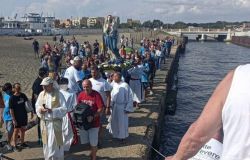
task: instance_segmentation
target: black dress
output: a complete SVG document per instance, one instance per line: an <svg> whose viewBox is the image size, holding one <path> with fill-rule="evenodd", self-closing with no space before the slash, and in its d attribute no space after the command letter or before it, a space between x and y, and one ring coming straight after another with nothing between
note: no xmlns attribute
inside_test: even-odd
<svg viewBox="0 0 250 160"><path fill-rule="evenodd" d="M14 95L10 98L9 103L10 110L11 109L13 109L14 115L17 123L17 127L16 125L15 128L19 128L24 127L27 125L28 118L26 109L25 108L25 103L28 99L26 95L22 93L18 96Z"/></svg>

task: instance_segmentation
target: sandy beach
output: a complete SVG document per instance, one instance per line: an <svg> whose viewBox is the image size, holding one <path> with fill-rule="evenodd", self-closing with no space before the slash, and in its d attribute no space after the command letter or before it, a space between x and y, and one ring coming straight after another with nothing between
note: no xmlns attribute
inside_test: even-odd
<svg viewBox="0 0 250 160"><path fill-rule="evenodd" d="M22 90L27 96L31 97L32 90L31 90L33 82L36 78L38 74L38 69L40 65L39 59L34 57L34 53L33 51L32 44L33 40L26 40L22 37L8 36L1 36L0 39L0 86L5 85L3 84L7 82L14 83L18 82L22 85ZM100 43L102 38L101 35L77 35L76 38L80 44L86 41L92 43L97 39ZM52 36L37 36L36 38L40 45L40 49L48 41L52 46L54 43L52 40ZM67 40L72 38L72 36L64 36L64 39ZM59 39L59 36L56 37Z"/></svg>

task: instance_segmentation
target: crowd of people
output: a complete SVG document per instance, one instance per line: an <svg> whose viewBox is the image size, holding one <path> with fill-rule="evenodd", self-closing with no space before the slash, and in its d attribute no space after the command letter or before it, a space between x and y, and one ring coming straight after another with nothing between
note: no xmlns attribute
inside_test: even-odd
<svg viewBox="0 0 250 160"><path fill-rule="evenodd" d="M79 143L85 144L89 142L91 149L90 156L92 160L96 160L96 151L101 145L105 125L114 139L124 143L129 135L128 128L129 127L128 114L141 107L141 103L145 102L148 95L153 95L153 83L156 71L161 69L161 65L169 55L174 40L168 37L162 40L158 39L150 40L147 38L143 38L138 49L127 50L126 48L130 47L134 48L133 39L129 46L126 39L122 36L121 43L121 47L119 51L121 60L117 61L111 61L109 54L105 53L102 45L96 40L92 45L87 41L80 45L75 37L67 41L61 35L59 43L55 37L53 48L48 42L40 49L38 41L34 39L33 46L35 54L40 57L41 66L38 72L38 76L33 84L31 102L33 109L32 113L26 109L30 107L29 100L25 94L21 92L21 84L17 83L13 84L5 83L2 89L0 100L0 107L3 111L3 121L5 124L8 137L8 142L7 146L8 150L20 151L23 148L30 147L25 142L25 132L27 128L28 118L28 113L30 113L32 118L35 113L37 119L38 143L42 145L45 159L63 159L64 155L64 151L69 151L71 145ZM90 107L92 114L85 117L86 123L90 123L91 127L87 130L74 124L76 120L74 112L78 104L85 104ZM111 70L106 70L100 66L105 62L118 64ZM129 61L131 65L127 68L120 67L125 61ZM65 64L66 68L62 69Z"/></svg>

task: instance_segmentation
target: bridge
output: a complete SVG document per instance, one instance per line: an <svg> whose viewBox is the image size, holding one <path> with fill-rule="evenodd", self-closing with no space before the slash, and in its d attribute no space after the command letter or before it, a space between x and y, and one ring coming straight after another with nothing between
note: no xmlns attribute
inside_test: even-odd
<svg viewBox="0 0 250 160"><path fill-rule="evenodd" d="M231 31L231 29L226 30L216 29L197 29L190 28L186 29L177 29L163 30L167 33L172 34L170 35L182 36L186 36L188 37L195 36L196 40L206 41L209 37L210 38L220 41L230 41L233 35L234 35L234 31Z"/></svg>

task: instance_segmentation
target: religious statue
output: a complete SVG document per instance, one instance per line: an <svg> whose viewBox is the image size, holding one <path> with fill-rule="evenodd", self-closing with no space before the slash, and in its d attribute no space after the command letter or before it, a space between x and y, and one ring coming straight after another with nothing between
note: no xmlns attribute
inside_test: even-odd
<svg viewBox="0 0 250 160"><path fill-rule="evenodd" d="M118 37L118 32L117 27L118 29L117 22L117 17L114 17L110 15L108 15L105 19L103 29L103 38L105 51L109 50L108 49L114 54L116 59L118 59L120 58L119 51L117 47Z"/></svg>

